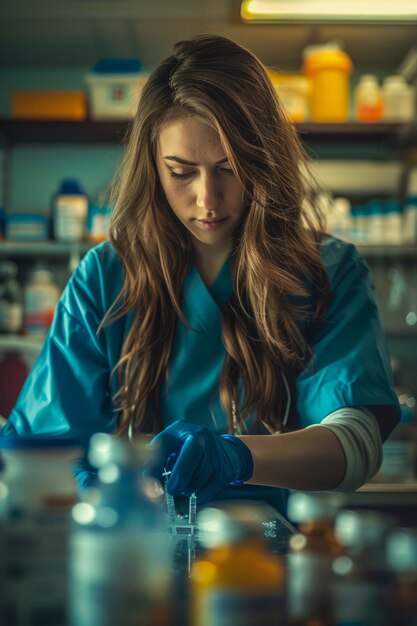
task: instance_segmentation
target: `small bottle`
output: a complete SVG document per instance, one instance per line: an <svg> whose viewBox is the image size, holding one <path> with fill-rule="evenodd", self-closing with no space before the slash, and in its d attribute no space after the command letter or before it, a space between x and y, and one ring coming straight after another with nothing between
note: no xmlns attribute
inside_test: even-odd
<svg viewBox="0 0 417 626"><path fill-rule="evenodd" d="M394 580L390 597L390 606L391 624L398 626L414 626L417 622L417 530L414 528L400 528L392 531L387 539L386 546L387 562L394 576Z"/></svg>
<svg viewBox="0 0 417 626"><path fill-rule="evenodd" d="M334 532L334 518L342 503L342 498L340 494L328 493L306 493L299 492L290 494L288 505L288 517L299 524L299 533L291 537L289 544L288 565L288 623L292 626L303 626L310 623L319 626L328 626L332 621L333 610L332 601L332 587L334 576L332 568L333 560L342 554L343 549Z"/></svg>
<svg viewBox="0 0 417 626"><path fill-rule="evenodd" d="M383 118L383 108L382 93L378 83L377 77L371 74L361 75L358 85L357 84L355 91L355 114L357 120L366 122L377 121Z"/></svg>
<svg viewBox="0 0 417 626"><path fill-rule="evenodd" d="M62 181L57 193L53 196L53 233L54 239L60 242L79 242L83 240L85 236L89 202L88 197L81 187L78 181L74 179L66 179Z"/></svg>
<svg viewBox="0 0 417 626"><path fill-rule="evenodd" d="M0 261L0 334L6 334L21 333L23 322L23 292L17 280L18 268L14 262L10 261Z"/></svg>
<svg viewBox="0 0 417 626"><path fill-rule="evenodd" d="M282 558L268 550L262 524L263 515L262 508L246 504L231 503L221 509L213 508L206 508L197 516L201 542L209 550L195 561L191 574L191 613L189 623L201 626L217 626L218 624L246 626L278 626L285 623L284 594L285 573Z"/></svg>
<svg viewBox="0 0 417 626"><path fill-rule="evenodd" d="M382 85L382 93L384 112L384 120L388 121L403 122L408 122L412 120L414 116L415 104L415 89L408 84L401 75L392 75L384 78Z"/></svg>
<svg viewBox="0 0 417 626"><path fill-rule="evenodd" d="M0 452L5 465L0 477L0 518L2 547L0 565L2 579L0 586L0 614L4 619L4 624L23 626L30 624L66 624L68 578L67 573L71 508L76 500L76 486L71 470L71 462L81 454L76 440L63 437L0 436Z"/></svg>
<svg viewBox="0 0 417 626"><path fill-rule="evenodd" d="M333 569L337 577L334 594L334 612L336 624L364 624L368 626L381 626L388 625L387 616L387 600L391 583L391 577L386 565L385 554L385 541L388 534L395 524L395 518L381 512L369 510L354 511L345 509L336 516L335 529L337 538L344 547L345 554L336 559L333 564Z"/></svg>
<svg viewBox="0 0 417 626"><path fill-rule="evenodd" d="M98 433L91 438L88 458L91 464L98 468L97 481L85 494L84 501L75 505L72 514L74 523L71 540L70 573L70 625L77 626L129 626L140 624L166 626L170 623L172 581L170 573L171 549L167 519L157 501L151 482L142 476L142 470L149 453L149 447L138 441L134 443L116 436Z"/></svg>
<svg viewBox="0 0 417 626"><path fill-rule="evenodd" d="M55 308L60 295L60 290L54 281L52 272L43 267L39 267L34 269L25 288L24 296L25 306L24 323L26 334L43 339L48 332L53 319Z"/></svg>
<svg viewBox="0 0 417 626"><path fill-rule="evenodd" d="M404 228L402 206L400 202L396 200L388 200L384 203L383 222L383 242L388 245L402 245L404 240L403 239Z"/></svg>
<svg viewBox="0 0 417 626"><path fill-rule="evenodd" d="M348 198L339 197L335 198L331 209L332 215L332 233L334 236L346 241L350 241L352 237L353 224L351 212L351 204Z"/></svg>
<svg viewBox="0 0 417 626"><path fill-rule="evenodd" d="M385 215L384 204L380 199L375 199L368 202L368 208L369 212L368 221L368 243L374 245L382 245L384 242L384 219Z"/></svg>

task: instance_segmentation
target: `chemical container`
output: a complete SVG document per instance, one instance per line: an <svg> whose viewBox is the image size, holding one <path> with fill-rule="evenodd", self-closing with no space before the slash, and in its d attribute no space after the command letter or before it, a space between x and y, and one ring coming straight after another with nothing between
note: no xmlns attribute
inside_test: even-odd
<svg viewBox="0 0 417 626"><path fill-rule="evenodd" d="M128 119L134 116L141 90L149 77L142 71L142 64L136 59L100 59L86 77L89 99L90 115L92 119Z"/></svg>
<svg viewBox="0 0 417 626"><path fill-rule="evenodd" d="M23 318L23 292L17 280L18 268L14 262L4 260L0 262L0 334L9 334L18 333L22 330Z"/></svg>
<svg viewBox="0 0 417 626"><path fill-rule="evenodd" d="M384 119L387 121L404 122L408 122L412 120L414 116L415 105L414 101L415 97L415 92L413 87L407 84L403 77L399 75L392 75L385 78L382 85L382 93L384 109Z"/></svg>
<svg viewBox="0 0 417 626"><path fill-rule="evenodd" d="M14 91L11 95L12 100L11 113L13 118L22 119L47 119L70 120L82 120L86 119L86 97L84 91L46 91Z"/></svg>
<svg viewBox="0 0 417 626"><path fill-rule="evenodd" d="M52 272L40 266L32 271L28 284L26 284L24 297L25 303L24 325L27 334L43 339L46 335L52 322L54 311L60 295L60 291L58 287L54 282Z"/></svg>
<svg viewBox="0 0 417 626"><path fill-rule="evenodd" d="M64 179L52 200L53 230L54 237L57 241L64 242L78 242L84 239L86 232L86 227L89 203L88 197L76 179Z"/></svg>
<svg viewBox="0 0 417 626"><path fill-rule="evenodd" d="M335 45L313 46L306 48L303 54L304 59L303 72L312 79L311 116L314 121L321 122L344 122L348 119L349 111L349 76L353 67L350 57Z"/></svg>
<svg viewBox="0 0 417 626"><path fill-rule="evenodd" d="M376 76L369 74L361 76L358 84L355 90L355 116L357 120L367 122L377 121L383 118L383 108L382 93Z"/></svg>

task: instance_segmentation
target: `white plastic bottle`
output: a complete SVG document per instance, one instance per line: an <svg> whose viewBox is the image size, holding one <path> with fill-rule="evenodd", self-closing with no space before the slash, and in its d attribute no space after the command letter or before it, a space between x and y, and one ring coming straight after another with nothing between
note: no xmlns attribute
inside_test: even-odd
<svg viewBox="0 0 417 626"><path fill-rule="evenodd" d="M415 92L413 87L407 84L402 75L392 75L385 78L382 85L382 94L384 110L384 118L386 121L407 122L413 119L415 107Z"/></svg>
<svg viewBox="0 0 417 626"><path fill-rule="evenodd" d="M54 282L52 272L43 267L39 267L34 269L25 288L24 301L25 299L25 330L27 334L41 338L45 337L51 325L56 305L60 295L60 289Z"/></svg>
<svg viewBox="0 0 417 626"><path fill-rule="evenodd" d="M382 94L378 82L377 77L371 74L366 74L361 76L358 84L355 90L355 115L357 120L366 122L377 121L383 118L383 109Z"/></svg>

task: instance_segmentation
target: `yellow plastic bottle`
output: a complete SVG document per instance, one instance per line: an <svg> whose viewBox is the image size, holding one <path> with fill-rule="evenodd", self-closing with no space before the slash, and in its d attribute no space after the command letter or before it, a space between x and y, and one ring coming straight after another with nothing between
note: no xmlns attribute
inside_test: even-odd
<svg viewBox="0 0 417 626"><path fill-rule="evenodd" d="M206 545L212 546L203 557L195 561L191 576L191 615L190 623L194 626L262 626L277 626L285 624L284 597L285 569L282 558L268 551L259 514L259 509L246 504L231 504L225 509L205 509L199 517L199 528L207 526L211 529Z"/></svg>
<svg viewBox="0 0 417 626"><path fill-rule="evenodd" d="M350 57L343 51L334 46L329 46L306 48L304 59L303 72L312 79L311 112L312 119L317 122L323 122L338 123L347 121L349 114L349 77L353 66Z"/></svg>

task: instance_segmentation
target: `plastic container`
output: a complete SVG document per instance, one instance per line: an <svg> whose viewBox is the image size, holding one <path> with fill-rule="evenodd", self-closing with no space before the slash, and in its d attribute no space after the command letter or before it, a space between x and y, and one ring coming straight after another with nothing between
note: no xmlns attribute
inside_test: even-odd
<svg viewBox="0 0 417 626"><path fill-rule="evenodd" d="M141 91L148 78L148 74L142 73L142 63L135 59L100 59L86 78L89 97L90 115L92 119L128 119L134 116Z"/></svg>
<svg viewBox="0 0 417 626"><path fill-rule="evenodd" d="M6 239L10 241L32 242L33 241L44 241L48 239L48 219L46 215L38 213L32 213L20 212L18 213L8 213L6 216L6 224L5 231Z"/></svg>
<svg viewBox="0 0 417 626"><path fill-rule="evenodd" d="M311 117L315 122L344 122L348 119L349 111L349 78L353 65L349 56L335 45L313 46L306 48L303 54L304 59L303 72L312 79Z"/></svg>
<svg viewBox="0 0 417 626"><path fill-rule="evenodd" d="M0 261L0 334L13 334L21 332L23 323L23 292L17 280L18 268L14 262L10 261Z"/></svg>
<svg viewBox="0 0 417 626"><path fill-rule="evenodd" d="M399 75L393 75L385 77L382 84L382 94L384 110L384 117L385 121L408 122L414 118L415 108L415 91L413 87L407 84L403 77Z"/></svg>
<svg viewBox="0 0 417 626"><path fill-rule="evenodd" d="M84 92L80 90L56 91L13 91L11 95L11 114L13 118L22 119L32 119L84 120L87 116L86 96Z"/></svg>
<svg viewBox="0 0 417 626"><path fill-rule="evenodd" d="M384 216L383 239L385 244L390 245L402 245L404 242L404 230L402 206L400 202L396 200L387 200L384 205Z"/></svg>
<svg viewBox="0 0 417 626"><path fill-rule="evenodd" d="M309 78L305 76L297 74L292 74L288 75L270 70L268 72L274 87L290 120L295 123L302 122L310 118L310 106L311 82Z"/></svg>
<svg viewBox="0 0 417 626"><path fill-rule="evenodd" d="M52 322L56 305L60 296L60 289L54 282L52 272L40 266L34 269L25 288L24 293L25 312L24 315L24 327L27 334L41 339L45 337Z"/></svg>
<svg viewBox="0 0 417 626"><path fill-rule="evenodd" d="M141 443L133 443L115 436L99 433L90 438L89 462L98 469L97 483L85 495L85 501L76 504L72 512L73 526L71 541L70 574L70 626L124 626L143 625L168 626L170 621L172 580L170 570L170 543L165 516L157 501L151 498L151 485L142 475L143 464L149 456L148 447Z"/></svg>
<svg viewBox="0 0 417 626"><path fill-rule="evenodd" d="M215 532L207 532L202 540L208 551L195 561L191 576L191 612L189 623L209 626L239 624L243 626L255 624L261 626L272 624L279 626L285 624L284 590L285 578L284 562L278 555L270 553L267 547L262 525L262 508L240 503L232 503L220 509L214 508L205 508L198 516L198 525L201 530L207 527Z"/></svg>
<svg viewBox="0 0 417 626"><path fill-rule="evenodd" d="M78 242L84 240L86 233L86 227L89 203L88 197L76 179L64 179L59 188L52 201L53 205L53 233L56 240L62 242Z"/></svg>
<svg viewBox="0 0 417 626"><path fill-rule="evenodd" d="M0 517L2 546L0 568L4 568L1 573L3 578L0 599L0 614L4 619L4 623L16 626L66 624L68 547L70 528L70 511L76 499L76 488L70 465L81 453L75 440L62 437L41 437L8 436L0 438L0 452L5 465L0 477Z"/></svg>
<svg viewBox="0 0 417 626"><path fill-rule="evenodd" d="M376 76L369 74L361 76L358 84L355 89L355 115L357 120L367 122L371 122L381 120L383 117L383 109L382 92L379 86L378 81Z"/></svg>

